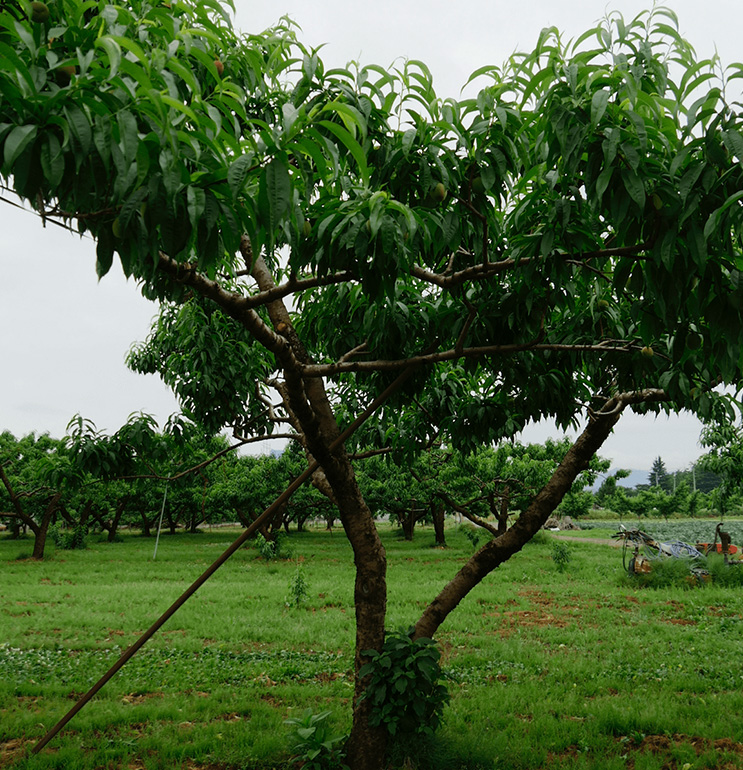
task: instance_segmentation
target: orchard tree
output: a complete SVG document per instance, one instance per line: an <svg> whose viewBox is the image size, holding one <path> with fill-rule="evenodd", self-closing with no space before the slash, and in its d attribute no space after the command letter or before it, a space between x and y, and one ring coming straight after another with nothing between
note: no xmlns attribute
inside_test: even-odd
<svg viewBox="0 0 743 770"><path fill-rule="evenodd" d="M386 556L340 434L355 412L377 409L370 429L384 443L413 453L439 437L463 451L513 436L530 421L550 417L560 426L584 426L547 482L508 530L477 550L416 620L414 637L431 637L469 591L538 532L628 408L642 412L689 409L705 419L727 407L713 389L724 383L737 392L741 382L743 138L736 88L743 64L722 71L714 60L697 61L692 47L680 37L674 12L659 7L627 23L617 14L572 42L547 28L532 51L474 73L480 93L464 100L438 97L424 63L326 69L317 51L304 48L286 23L260 34L238 35L218 1L167 3L64 0L35 13L25 1L0 9L0 176L45 219L66 222L97 239L97 274L104 276L115 258L176 321L197 310L219 323L191 337L190 348L145 358L204 419L268 435L279 409L321 471L314 480L335 504L355 556L356 672L383 643L386 601ZM383 767L386 731L362 695L368 678L357 675L347 762L355 770Z"/></svg>
<svg viewBox="0 0 743 770"><path fill-rule="evenodd" d="M229 443L224 436L216 435L180 415L172 416L162 432L151 415L135 413L115 433L107 434L97 430L94 424L78 415L69 423L65 443L71 463L79 473L89 475L89 485L103 485L106 489L103 497L108 499L102 507L99 492L99 510L91 508L90 515L106 531L110 542L116 540L116 531L128 506L135 502L141 508L145 498L166 516L171 533L175 533L180 520L191 533L217 512L213 505L207 505L210 489L226 471L215 462L225 461L229 454L247 442ZM150 522L140 510L144 532L149 533ZM159 489L153 496L148 488L154 485Z"/></svg>
<svg viewBox="0 0 743 770"><path fill-rule="evenodd" d="M61 509L63 493L75 484L76 476L72 471L61 442L45 434L38 435L31 433L17 440L10 432L6 431L0 434L0 519L8 522L13 532L17 534L22 530L30 530L35 538L31 558L38 560L43 559L50 525Z"/></svg>
<svg viewBox="0 0 743 770"><path fill-rule="evenodd" d="M440 476L440 486L436 493L449 507L475 524L488 530L496 537L507 532L510 517L520 515L528 508L537 492L549 481L570 446L569 438L558 441L549 438L544 444L521 444L517 442L504 442L496 448L484 447L468 453L452 451L450 461L443 465ZM575 515L577 510L584 511L586 501L590 504L592 497L584 488L593 484L599 471L608 470L609 462L594 456L585 470L577 476L556 513ZM495 521L487 521L491 516Z"/></svg>
<svg viewBox="0 0 743 770"><path fill-rule="evenodd" d="M595 505L612 509L611 501L617 493L619 485L618 482L622 479L630 476L631 471L627 469L618 469L613 473L605 476L599 488L594 495Z"/></svg>
<svg viewBox="0 0 743 770"><path fill-rule="evenodd" d="M732 499L743 494L743 428L729 424L713 423L706 426L702 433L701 443L708 451L699 460L699 467L704 471L714 473L719 479L719 484L711 491L709 496L711 501L722 517L730 510Z"/></svg>

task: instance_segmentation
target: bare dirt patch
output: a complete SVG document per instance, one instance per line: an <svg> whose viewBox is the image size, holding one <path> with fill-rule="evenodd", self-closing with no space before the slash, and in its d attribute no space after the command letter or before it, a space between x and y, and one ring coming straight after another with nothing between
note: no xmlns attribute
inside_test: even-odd
<svg viewBox="0 0 743 770"><path fill-rule="evenodd" d="M663 770L681 770L681 765L672 757L665 758L662 756L671 752L673 748L683 745L689 745L693 747L697 755L712 751L718 755L713 766L718 770L737 770L743 757L743 744L736 742L729 738L709 739L698 736L690 736L682 734L675 734L671 736L663 735L646 735L639 743L635 740L619 739L622 743L623 751L627 753L625 766L631 770L635 767L635 761L631 753L649 753L664 759ZM725 755L735 755L735 761L725 761Z"/></svg>
<svg viewBox="0 0 743 770"><path fill-rule="evenodd" d="M528 609L512 610L485 613L486 616L499 618L499 627L492 632L500 637L508 637L518 629L531 628L564 628L575 621L575 606L561 605L553 598L540 591L532 589L524 589L518 593L530 602L532 607ZM509 600L505 606L515 606L517 602Z"/></svg>

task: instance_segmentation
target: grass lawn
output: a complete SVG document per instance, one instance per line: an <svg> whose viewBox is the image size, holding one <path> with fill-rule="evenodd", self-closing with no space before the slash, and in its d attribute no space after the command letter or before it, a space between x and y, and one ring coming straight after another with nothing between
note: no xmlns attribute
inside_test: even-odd
<svg viewBox="0 0 743 770"><path fill-rule="evenodd" d="M250 546L235 555L39 756L27 757L28 749L234 538L237 533L220 529L198 535L162 536L156 561L152 560L154 540L130 536L115 545L90 541L85 551L49 551L49 560L39 563L17 558L31 551L30 541L0 541L0 767L146 770L280 768L291 758L284 720L307 709L333 711L333 724L341 733L349 729L353 624L351 551L341 531L291 534L292 559L265 562ZM624 576L620 551L599 543L569 542L570 558L563 572L552 559L553 536L544 534L478 586L449 618L438 638L452 698L436 741L418 761L419 768L629 768L651 770L743 767L743 595L740 589L718 587L641 589ZM433 530L418 527L413 543L404 542L389 528L381 529L389 560L388 628L407 627L474 548L460 530L447 530L448 549L433 549ZM307 583L307 598L298 606L291 606L298 572Z"/></svg>

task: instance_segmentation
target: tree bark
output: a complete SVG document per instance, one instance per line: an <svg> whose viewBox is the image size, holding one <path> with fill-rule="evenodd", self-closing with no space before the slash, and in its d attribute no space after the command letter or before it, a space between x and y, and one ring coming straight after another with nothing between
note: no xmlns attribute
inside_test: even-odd
<svg viewBox="0 0 743 770"><path fill-rule="evenodd" d="M415 514L413 510L399 512L398 517L402 528L404 539L407 541L412 541L413 539L416 520Z"/></svg>
<svg viewBox="0 0 743 770"><path fill-rule="evenodd" d="M510 487L506 485L500 498L496 515L498 525L497 530L499 536L503 534L507 531L508 525L510 494ZM495 509L495 501L491 496L491 509Z"/></svg>

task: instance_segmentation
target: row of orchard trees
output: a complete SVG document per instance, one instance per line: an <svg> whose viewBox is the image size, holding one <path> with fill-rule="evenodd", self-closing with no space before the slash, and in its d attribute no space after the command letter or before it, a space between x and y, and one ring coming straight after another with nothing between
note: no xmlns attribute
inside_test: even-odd
<svg viewBox="0 0 743 770"><path fill-rule="evenodd" d="M411 637L431 638L470 591L530 540L574 486L626 410L691 410L704 418L730 416L714 389L721 384L740 390L743 313L743 124L736 80L743 72L740 64L724 73L715 61L698 61L670 9L657 8L628 22L616 15L567 44L556 29L544 30L533 51L516 53L502 66L485 66L472 76L483 87L474 99L439 98L421 62L330 69L284 25L262 33L238 34L218 0L172 2L63 0L34 15L29 2L0 4L0 177L45 218L74 224L97 240L97 273L106 275L115 258L163 308L157 330L132 362L137 370L159 372L190 412L215 433L228 424L255 435L273 431L272 413L280 411L297 433L315 472L312 482L334 502L353 551L355 569L356 679L346 761L353 770L378 770L385 765L387 725L374 718L365 665L384 644L387 589L386 555L350 455L360 447L390 447L410 458L439 439L464 451L514 436L530 421L552 416L561 427L583 423L585 428L520 516L476 552L423 609ZM368 426L351 441L341 426Z"/></svg>
<svg viewBox="0 0 743 770"><path fill-rule="evenodd" d="M296 443L278 456L237 455L242 443L231 443L223 436L209 436L187 421L173 421L161 433L148 415L135 415L113 436L96 432L93 425L77 417L64 440L33 434L17 439L8 432L0 434L0 517L15 538L26 532L34 536L33 558L42 559L50 527L62 526L70 530L70 545L78 544L89 529L105 532L108 542L116 541L119 526L138 527L147 537L159 519L172 534L178 526L193 532L206 523L237 522L247 527L302 470L303 459ZM400 525L403 535L410 540L417 521L433 522L437 544L445 545L444 515L457 514L497 536L507 529L509 518L523 511L560 461L569 443L549 441L544 445L506 444L468 454L439 448L429 450L410 463L397 461L390 453L362 452L354 459L360 484L375 513ZM324 519L331 528L338 514L331 500L313 485L306 485L282 507L263 533L268 536L293 522L300 531L308 519ZM583 489L595 481L597 472L608 468L608 462L596 459L575 483L563 504L566 510L586 513L593 496Z"/></svg>
<svg viewBox="0 0 743 770"><path fill-rule="evenodd" d="M82 542L82 535L90 529L105 532L109 543L116 540L119 526L137 527L147 536L159 521L172 533L180 526L194 533L203 523L240 522L246 527L283 489L301 469L301 459L296 453L286 452L280 457L239 457L236 452L245 442L230 443L224 436L209 434L188 421L172 420L162 433L149 415L135 415L112 436L97 432L92 424L78 417L71 423L66 439L55 439L45 434L17 438L8 432L0 433L0 519L15 537L28 533L34 538L32 558L43 558L49 532L61 525L77 537L69 542ZM301 524L310 515L321 515L330 501L308 488L293 499L277 519L277 526L290 518Z"/></svg>
<svg viewBox="0 0 743 770"><path fill-rule="evenodd" d="M50 526L68 528L67 543L74 548L90 529L105 532L108 542L116 541L119 526L136 527L147 537L157 522L173 533L180 527L194 533L201 525L236 522L247 527L302 470L303 460L298 445L292 442L281 455L239 455L240 442L231 444L225 436L210 436L189 422L172 420L162 434L148 415L134 415L122 429L110 436L96 432L93 425L77 417L63 441L33 434L17 439L7 432L0 434L0 516L15 537L30 531L34 538L33 558L42 558ZM448 514L466 520L497 537L506 531L510 520L525 510L570 447L568 439L538 445L504 444L467 453L452 449L432 448L406 463L390 452L360 451L353 459L360 486L375 514L399 525L403 536L411 540L417 522L433 523L436 545L445 545L444 522ZM627 474L626 470L607 476L594 494L590 489L609 468L609 462L596 457L575 482L555 511L579 519L599 508L624 516L650 517L695 516L711 512L724 514L741 506L741 490L719 459L720 447L702 458L698 469L701 489L691 489L685 472L673 487L659 457L647 483L630 490L617 483ZM308 519L323 519L331 528L338 514L331 500L313 485L306 485L282 507L263 533L267 537L293 522L300 531ZM731 452L735 441L726 435L724 452ZM703 470L715 466L723 476Z"/></svg>

